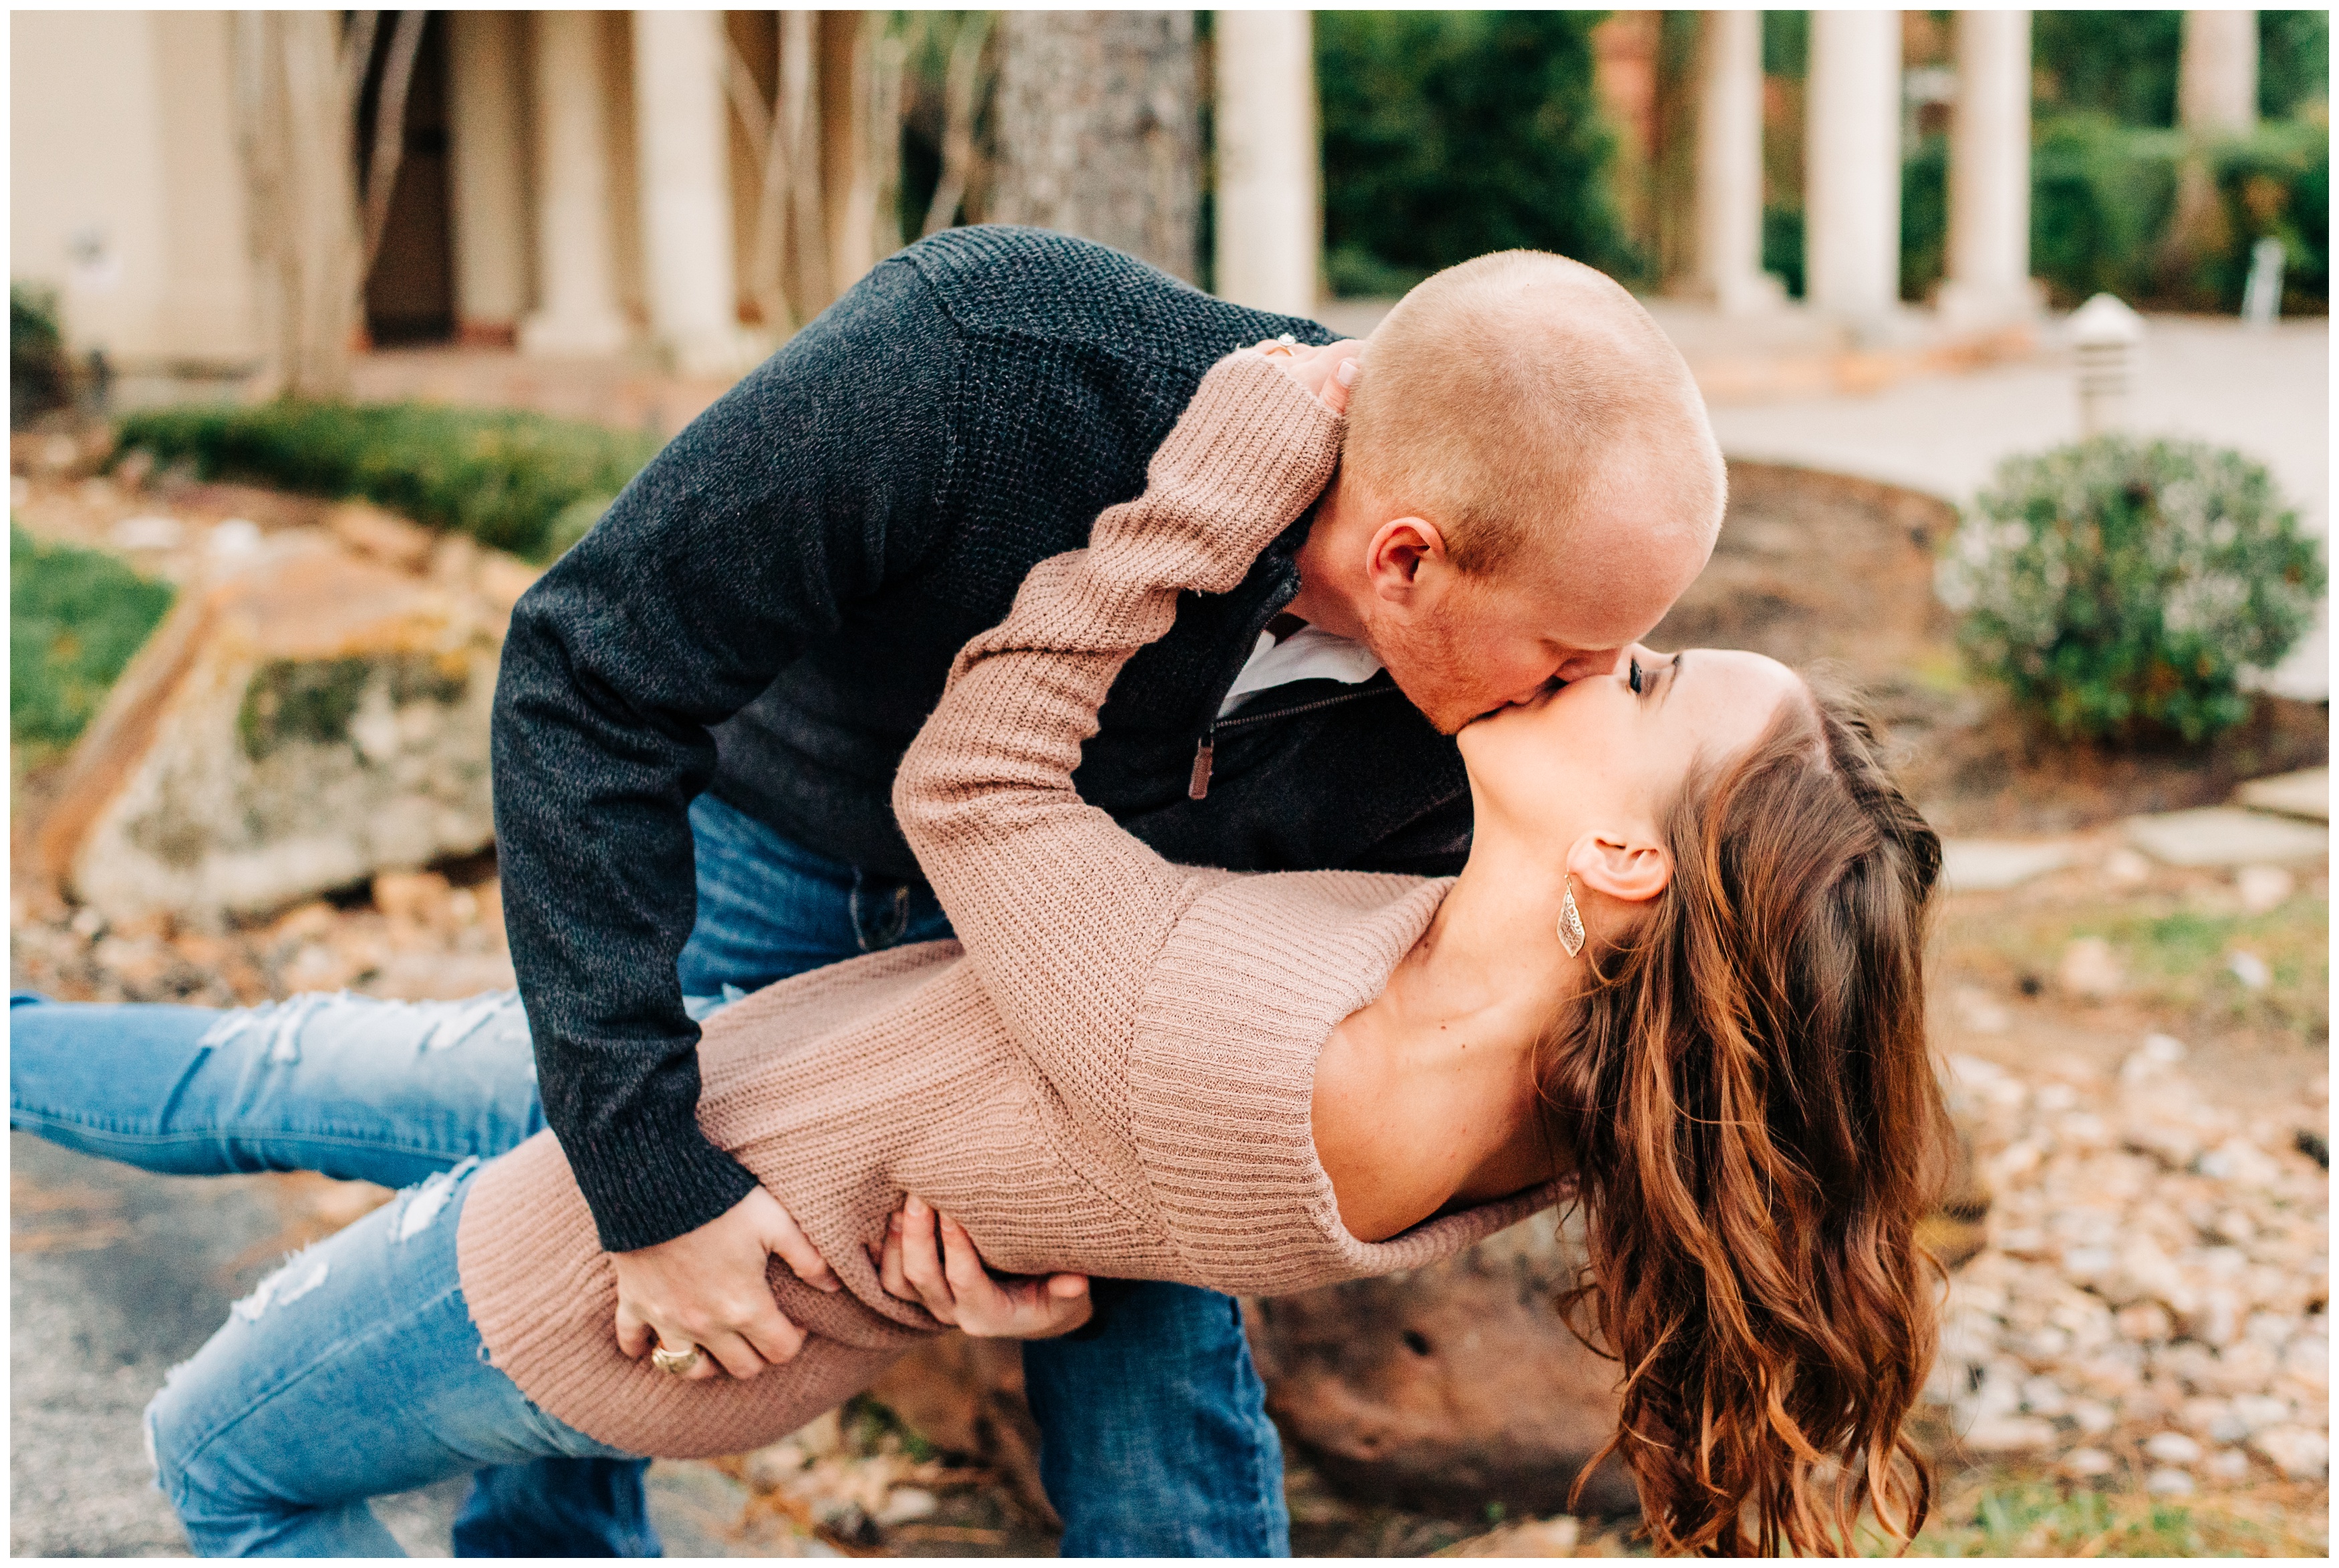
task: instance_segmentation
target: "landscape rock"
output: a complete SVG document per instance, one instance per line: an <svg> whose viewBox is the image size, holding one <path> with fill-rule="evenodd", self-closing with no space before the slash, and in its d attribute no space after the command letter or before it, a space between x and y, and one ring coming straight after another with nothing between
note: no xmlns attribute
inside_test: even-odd
<svg viewBox="0 0 2339 1568"><path fill-rule="evenodd" d="M2129 1441L2161 1474L2221 1485L2247 1484L2244 1442L2294 1479L2317 1479L2327 1466L2327 1172L2296 1145L2287 1111L2236 1112L2187 1077L2184 1044L2154 1033L2107 1075L2090 1076L2056 1060L2014 1067L1963 1056L1950 1058L1944 1086L1995 1187L1989 1245L1951 1278L1938 1358L1925 1392L1972 1451L2053 1457L2067 1474L2110 1474L2099 1455Z"/></svg>
<svg viewBox="0 0 2339 1568"><path fill-rule="evenodd" d="M2320 1480L2327 1474L2329 1459L2328 1434L2299 1426L2275 1426L2252 1435L2248 1446L2275 1465L2285 1477L2295 1480Z"/></svg>
<svg viewBox="0 0 2339 1568"><path fill-rule="evenodd" d="M2074 847L2066 841L2028 842L1952 839L1943 843L1942 884L1949 892L1993 892L2013 888L2037 876L2068 864L2075 856Z"/></svg>
<svg viewBox="0 0 2339 1568"><path fill-rule="evenodd" d="M2009 1454L2033 1452L2050 1448L2056 1441L2057 1430L2049 1420L2028 1416L1993 1416L1978 1420L1963 1435L1964 1445L1976 1454Z"/></svg>
<svg viewBox="0 0 2339 1568"><path fill-rule="evenodd" d="M437 536L430 530L376 507L361 502L348 502L335 508L324 518L324 525L350 549L402 572L419 572L424 568L430 557Z"/></svg>
<svg viewBox="0 0 2339 1568"><path fill-rule="evenodd" d="M2279 866L2265 865L2244 865L2235 872L2235 887L2244 912L2252 914L2262 913L2278 907L2291 898L2296 890L2296 879L2290 872Z"/></svg>
<svg viewBox="0 0 2339 1568"><path fill-rule="evenodd" d="M2082 1000L2103 1000L2117 993L2125 981L2119 962L2107 942L2098 937L2085 937L2071 942L2066 949L2058 970L2058 981L2066 991Z"/></svg>
<svg viewBox="0 0 2339 1568"><path fill-rule="evenodd" d="M2204 1454L2201 1445L2190 1437L2177 1432L2163 1432L2153 1435L2145 1442L2143 1448L2147 1455L2160 1464L2171 1465L2188 1465L2198 1461Z"/></svg>
<svg viewBox="0 0 2339 1568"><path fill-rule="evenodd" d="M869 1393L933 1448L981 1460L1004 1474L1019 1501L1057 1528L1039 1475L1039 1431L1024 1395L1021 1346L1014 1341L974 1338L953 1334L937 1336L898 1359Z"/></svg>
<svg viewBox="0 0 2339 1568"><path fill-rule="evenodd" d="M1501 1528L1455 1546L1444 1555L1457 1557L1502 1557L1508 1558L1565 1557L1574 1556L1583 1535L1579 1520L1562 1514L1553 1518L1528 1521Z"/></svg>
<svg viewBox="0 0 2339 1568"><path fill-rule="evenodd" d="M77 749L34 845L42 870L112 921L143 913L253 915L394 869L483 849L494 834L487 758L489 715L505 615L481 589L413 576L350 552L321 528L273 535L242 563L183 590L179 604L123 676Z"/></svg>
<svg viewBox="0 0 2339 1568"><path fill-rule="evenodd" d="M2246 1481L2251 1471L2246 1455L2239 1449L2226 1448L2211 1455L2201 1466L2202 1471L2214 1479L2230 1484Z"/></svg>
<svg viewBox="0 0 2339 1568"><path fill-rule="evenodd" d="M1426 1511L1479 1515L1494 1502L1513 1513L1546 1514L1565 1509L1576 1475L1615 1429L1617 1366L1582 1346L1561 1319L1554 1298L1575 1282L1582 1257L1580 1240L1547 1211L1426 1269L1247 1304L1246 1317L1273 1414L1288 1436L1333 1485L1357 1496ZM1627 1512L1635 1501L1628 1478L1613 1456L1587 1482L1579 1507L1603 1514Z"/></svg>
<svg viewBox="0 0 2339 1568"><path fill-rule="evenodd" d="M2175 866L2231 866L2259 863L2271 864L2326 860L2329 853L2328 826L2232 807L2211 807L2128 818L2123 829L2130 842L2165 864Z"/></svg>
<svg viewBox="0 0 2339 1568"><path fill-rule="evenodd" d="M2237 789L2235 798L2238 804L2257 811L2288 815L2325 823L2329 820L2330 780L2328 768L2314 768L2250 781Z"/></svg>

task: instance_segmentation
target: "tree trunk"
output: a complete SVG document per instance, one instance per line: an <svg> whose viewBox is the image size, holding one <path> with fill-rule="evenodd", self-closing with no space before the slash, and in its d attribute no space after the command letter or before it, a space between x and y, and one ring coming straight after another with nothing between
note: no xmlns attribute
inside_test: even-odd
<svg viewBox="0 0 2339 1568"><path fill-rule="evenodd" d="M250 192L250 241L257 265L259 304L269 389L305 398L337 399L347 392L352 341L360 321L361 242L354 180L355 101L372 41L374 13L360 13L345 39L338 13L324 11L237 12L234 30L239 137Z"/></svg>
<svg viewBox="0 0 2339 1568"><path fill-rule="evenodd" d="M1116 247L1189 281L1196 277L1199 151L1196 68L1191 12L1011 11L1001 14L1002 44L997 99L998 168L988 218L1054 229Z"/></svg>
<svg viewBox="0 0 2339 1568"><path fill-rule="evenodd" d="M407 11L399 13L380 84L363 201L361 278L370 277L386 232L391 202L404 152L406 107L416 61L429 15L428 11Z"/></svg>

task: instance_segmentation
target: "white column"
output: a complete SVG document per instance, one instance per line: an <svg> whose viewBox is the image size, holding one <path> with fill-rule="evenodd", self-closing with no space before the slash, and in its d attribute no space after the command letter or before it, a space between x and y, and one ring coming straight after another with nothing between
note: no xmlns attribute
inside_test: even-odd
<svg viewBox="0 0 2339 1568"><path fill-rule="evenodd" d="M2255 125L2258 67L2257 11L2189 11L2185 14L2179 83L2179 121L2186 129L2205 133L2246 133Z"/></svg>
<svg viewBox="0 0 2339 1568"><path fill-rule="evenodd" d="M723 92L725 45L720 12L642 10L633 13L636 123L646 289L653 336L678 370L694 374L723 374L745 369L755 358L737 322L725 100Z"/></svg>
<svg viewBox="0 0 2339 1568"><path fill-rule="evenodd" d="M1900 12L1824 10L1810 13L1806 199L1806 274L1808 301L1821 311L1854 322L1875 324L1890 318L1899 308L1901 28Z"/></svg>
<svg viewBox="0 0 2339 1568"><path fill-rule="evenodd" d="M522 15L508 11L461 10L449 13L451 204L457 313L461 340L509 347L527 304L526 154L521 110Z"/></svg>
<svg viewBox="0 0 2339 1568"><path fill-rule="evenodd" d="M1322 207L1318 192L1319 152L1313 68L1311 15L1305 11L1219 11L1215 15L1217 203L1216 210L1216 284L1219 297L1251 308L1309 317L1317 311Z"/></svg>
<svg viewBox="0 0 2339 1568"><path fill-rule="evenodd" d="M539 309L520 326L520 345L527 352L560 357L614 354L625 346L630 334L617 302L607 110L595 14L571 11L535 13L533 70L537 142L537 245Z"/></svg>
<svg viewBox="0 0 2339 1568"><path fill-rule="evenodd" d="M1938 299L1945 319L1972 322L2026 318L2036 309L2029 276L2030 174L2031 15L2028 10L1956 12L1957 95L1953 108L1950 162L1948 276Z"/></svg>
<svg viewBox="0 0 2339 1568"><path fill-rule="evenodd" d="M1702 18L1696 179L1698 281L1724 314L1746 314L1773 308L1784 298L1781 283L1762 270L1762 13L1753 11L1708 11Z"/></svg>

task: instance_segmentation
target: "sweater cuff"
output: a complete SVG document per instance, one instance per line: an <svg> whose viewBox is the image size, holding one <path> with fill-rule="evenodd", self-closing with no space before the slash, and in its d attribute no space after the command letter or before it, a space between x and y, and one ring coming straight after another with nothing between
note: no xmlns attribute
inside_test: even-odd
<svg viewBox="0 0 2339 1568"><path fill-rule="evenodd" d="M657 1113L597 1128L589 1146L579 1148L563 1139L563 1149L578 1188L595 1218L600 1246L607 1252L633 1251L671 1240L724 1215L758 1185L756 1178L729 1154L709 1141L697 1123L694 1108L678 1119Z"/></svg>

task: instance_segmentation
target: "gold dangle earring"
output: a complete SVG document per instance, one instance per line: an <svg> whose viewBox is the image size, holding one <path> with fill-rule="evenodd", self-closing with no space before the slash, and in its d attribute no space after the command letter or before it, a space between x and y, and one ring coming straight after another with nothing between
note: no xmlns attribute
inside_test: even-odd
<svg viewBox="0 0 2339 1568"><path fill-rule="evenodd" d="M1571 959L1579 955L1585 942L1585 930L1572 892L1572 875L1565 879L1563 902L1557 923L1557 935L1564 949Z"/></svg>

